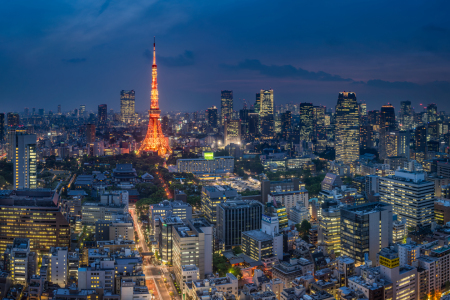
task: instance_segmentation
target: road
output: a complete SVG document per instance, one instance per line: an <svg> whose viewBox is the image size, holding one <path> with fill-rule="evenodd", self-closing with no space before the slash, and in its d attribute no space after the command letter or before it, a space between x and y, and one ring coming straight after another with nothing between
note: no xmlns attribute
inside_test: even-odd
<svg viewBox="0 0 450 300"><path fill-rule="evenodd" d="M164 278L166 278L168 283L172 286L172 290L174 295L174 299L181 299L177 295L176 291L173 287L173 283L171 278L169 274L165 272L163 267L157 266L151 264L151 265L144 266L144 271L146 282L150 282L147 285L149 289L155 291L155 295L159 296L161 300L171 299L169 292L165 283L164 282ZM151 252L151 248L150 250L145 242L144 230L142 230L141 223L138 221L136 212L134 206L130 206L129 211L132 217L136 232L138 233L139 241L138 247L141 247L143 252ZM154 286L151 282L153 280L156 285L156 291L154 290Z"/></svg>

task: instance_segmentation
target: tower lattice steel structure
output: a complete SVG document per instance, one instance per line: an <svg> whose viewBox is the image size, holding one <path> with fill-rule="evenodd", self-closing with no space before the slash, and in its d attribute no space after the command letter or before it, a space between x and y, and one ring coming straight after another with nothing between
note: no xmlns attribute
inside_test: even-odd
<svg viewBox="0 0 450 300"><path fill-rule="evenodd" d="M162 131L161 127L160 118L159 99L157 85L157 69L155 52L155 41L154 43L153 55L152 74L151 106L149 111L149 119L148 130L145 138L139 150L139 153L149 151L153 152L157 152L159 156L163 156L167 154L172 152L168 142L168 138L165 137Z"/></svg>

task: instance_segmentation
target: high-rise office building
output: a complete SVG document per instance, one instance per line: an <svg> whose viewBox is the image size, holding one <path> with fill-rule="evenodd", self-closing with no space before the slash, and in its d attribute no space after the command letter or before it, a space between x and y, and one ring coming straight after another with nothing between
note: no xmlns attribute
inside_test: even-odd
<svg viewBox="0 0 450 300"><path fill-rule="evenodd" d="M326 107L324 106L314 106L313 109L313 139L316 140L326 140L325 123Z"/></svg>
<svg viewBox="0 0 450 300"><path fill-rule="evenodd" d="M437 105L433 103L427 106L427 122L433 122L437 121Z"/></svg>
<svg viewBox="0 0 450 300"><path fill-rule="evenodd" d="M183 267L189 265L194 265L198 267L199 271L199 277L204 279L206 275L212 274L213 256L213 226L204 219L202 218L195 218L186 221L185 225L176 226L173 231L173 253L174 271L176 279L180 286L183 281Z"/></svg>
<svg viewBox="0 0 450 300"><path fill-rule="evenodd" d="M241 142L241 121L239 120L226 120L224 126L224 146L226 146L232 143L234 144L238 144L238 146Z"/></svg>
<svg viewBox="0 0 450 300"><path fill-rule="evenodd" d="M361 117L364 116L368 115L367 114L367 104L365 103L359 103L359 112Z"/></svg>
<svg viewBox="0 0 450 300"><path fill-rule="evenodd" d="M53 190L47 189L19 190L9 194L4 194L0 201L1 210L0 211L0 254L2 256L8 244L12 244L15 238L30 238L30 249L38 254L44 254L48 253L51 247L69 247L70 239L70 224L62 214L58 206L59 194Z"/></svg>
<svg viewBox="0 0 450 300"><path fill-rule="evenodd" d="M86 143L89 144L93 144L95 141L95 137L96 131L95 124L86 124Z"/></svg>
<svg viewBox="0 0 450 300"><path fill-rule="evenodd" d="M260 121L260 130L261 136L265 139L272 139L274 135L274 103L273 90L261 90L259 94L259 99L260 105L259 111Z"/></svg>
<svg viewBox="0 0 450 300"><path fill-rule="evenodd" d="M176 217L169 217L159 217L159 239L158 243L159 247L159 253L162 261L168 263L172 266L173 260L173 255L172 257L173 249L173 228L184 224L180 218Z"/></svg>
<svg viewBox="0 0 450 300"><path fill-rule="evenodd" d="M13 165L14 189L35 189L37 186L37 159L36 144L37 136L34 134L24 134L16 133L13 142L12 148L14 149L12 159Z"/></svg>
<svg viewBox="0 0 450 300"><path fill-rule="evenodd" d="M225 122L232 119L233 107L233 91L229 90L222 90L221 93L221 124L225 126Z"/></svg>
<svg viewBox="0 0 450 300"><path fill-rule="evenodd" d="M217 132L218 128L218 115L217 108L216 106L212 106L212 107L207 109L207 120L209 128L214 132Z"/></svg>
<svg viewBox="0 0 450 300"><path fill-rule="evenodd" d="M289 137L291 132L292 126L292 118L291 111L287 111L281 114L281 135L283 139L287 140Z"/></svg>
<svg viewBox="0 0 450 300"><path fill-rule="evenodd" d="M359 115L358 106L355 93L349 92L341 92L338 97L338 101L335 112L335 137L336 161L345 163L347 164L352 163L359 159Z"/></svg>
<svg viewBox="0 0 450 300"><path fill-rule="evenodd" d="M427 128L425 125L421 125L421 126L416 127L415 132L415 149L416 153L419 152L425 153L426 152L427 132Z"/></svg>
<svg viewBox="0 0 450 300"><path fill-rule="evenodd" d="M380 127L379 150L379 155L380 159L384 159L388 157L388 154L387 154L389 146L388 143L388 139L390 138L389 133L396 129L395 118L395 111L392 105L388 104L381 107L380 122Z"/></svg>
<svg viewBox="0 0 450 300"><path fill-rule="evenodd" d="M135 91L133 90L122 90L120 93L120 101L121 117L121 121L124 123L128 123L126 124L133 123L135 120Z"/></svg>
<svg viewBox="0 0 450 300"><path fill-rule="evenodd" d="M372 125L361 125L360 128L360 146L362 149L366 149L373 148L374 144L373 137L373 129Z"/></svg>
<svg viewBox="0 0 450 300"><path fill-rule="evenodd" d="M216 186L202 186L201 205L201 209L207 221L212 224L216 224L217 219L216 215L217 209L217 205L224 202L228 199L234 199L237 195L237 190L227 185L220 185Z"/></svg>
<svg viewBox="0 0 450 300"><path fill-rule="evenodd" d="M85 117L86 109L86 105L82 104L80 106L79 112L79 116L80 118L84 118Z"/></svg>
<svg viewBox="0 0 450 300"><path fill-rule="evenodd" d="M0 144L3 143L3 142L5 138L5 115L4 113L0 113Z"/></svg>
<svg viewBox="0 0 450 300"><path fill-rule="evenodd" d="M50 271L49 273L50 277L49 279L52 283L57 284L61 287L65 287L68 282L68 259L69 253L67 247L51 247L49 255L49 265Z"/></svg>
<svg viewBox="0 0 450 300"><path fill-rule="evenodd" d="M313 132L313 104L311 103L300 103L300 140L303 141L307 141L307 142L311 141L311 137Z"/></svg>
<svg viewBox="0 0 450 300"><path fill-rule="evenodd" d="M15 238L11 245L10 244L5 254L7 256L6 261L8 261L8 270L11 274L11 278L14 284L19 284L26 285L30 278L33 272L30 267L30 260L36 259L35 255L30 250L30 240L27 238Z"/></svg>
<svg viewBox="0 0 450 300"><path fill-rule="evenodd" d="M393 239L392 233L393 229L393 209L391 205L380 202L375 202L356 206L348 206L340 210L341 230L341 255L348 256L353 259L357 265L364 264L365 260L366 253L372 262L377 262L377 253L383 248L389 246Z"/></svg>
<svg viewBox="0 0 450 300"><path fill-rule="evenodd" d="M217 230L216 237L226 250L230 249L241 244L241 235L243 231L257 230L261 228L261 217L264 211L264 207L261 202L254 200L229 200L225 202L217 205L217 224L216 226Z"/></svg>
<svg viewBox="0 0 450 300"><path fill-rule="evenodd" d="M434 203L435 198L434 193L434 182L425 181L425 176L423 172L410 172L403 170L396 170L394 176L380 177L379 186L380 201L392 205L393 209L393 213L397 215L400 221L406 219L407 226L415 228L420 225L429 225L433 221Z"/></svg>
<svg viewBox="0 0 450 300"><path fill-rule="evenodd" d="M341 251L341 226L340 221L341 209L339 206L335 205L330 206L326 203L322 205L321 214L319 218L318 237L318 241L325 244L329 252L333 250L335 254L339 254Z"/></svg>
<svg viewBox="0 0 450 300"><path fill-rule="evenodd" d="M8 114L7 112L7 116L8 126L11 127L16 127L20 125L20 118L18 113L9 112Z"/></svg>
<svg viewBox="0 0 450 300"><path fill-rule="evenodd" d="M29 109L30 108L26 107L24 109L24 116L28 116L29 114Z"/></svg>
<svg viewBox="0 0 450 300"><path fill-rule="evenodd" d="M59 104L57 108L57 111L58 115L61 115L61 105Z"/></svg>
<svg viewBox="0 0 450 300"><path fill-rule="evenodd" d="M248 138L254 138L258 136L259 136L260 130L259 128L260 122L259 120L260 118L258 113L254 112L255 113L249 113L248 116L248 130L247 132Z"/></svg>
<svg viewBox="0 0 450 300"><path fill-rule="evenodd" d="M99 129L105 129L107 124L107 105L105 104L102 104L98 105L98 125Z"/></svg>
<svg viewBox="0 0 450 300"><path fill-rule="evenodd" d="M411 101L401 101L400 108L400 115L402 128L409 129L411 128L414 120L413 115L413 113L411 105Z"/></svg>

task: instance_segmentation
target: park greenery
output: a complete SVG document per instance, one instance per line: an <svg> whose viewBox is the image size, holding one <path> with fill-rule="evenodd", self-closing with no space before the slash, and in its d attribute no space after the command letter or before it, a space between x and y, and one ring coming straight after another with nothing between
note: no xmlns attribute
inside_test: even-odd
<svg viewBox="0 0 450 300"><path fill-rule="evenodd" d="M296 229L299 233L299 234L304 240L308 241L309 235L309 230L311 229L311 225L307 220L303 220L302 223L299 223L295 225Z"/></svg>

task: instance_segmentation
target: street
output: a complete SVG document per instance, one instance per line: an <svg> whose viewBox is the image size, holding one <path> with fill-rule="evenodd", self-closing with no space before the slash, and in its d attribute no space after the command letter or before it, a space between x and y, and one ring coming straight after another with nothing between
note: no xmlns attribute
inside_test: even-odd
<svg viewBox="0 0 450 300"><path fill-rule="evenodd" d="M178 295L176 291L173 287L173 283L169 273L164 271L163 267L150 264L151 265L144 266L144 272L147 286L150 290L154 291L155 296L159 296L159 299L163 300L170 299L170 295L165 283L164 282L164 278L166 278L167 282L173 291L174 297L173 299L179 299ZM142 252L151 252L151 249L149 249L145 242L145 237L140 223L137 218L136 212L134 206L130 206L129 211L133 219L135 230L138 234L139 239L139 243L137 246L142 248ZM151 283L153 280L156 285L156 292L155 289L155 285Z"/></svg>

